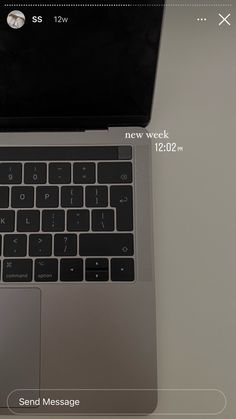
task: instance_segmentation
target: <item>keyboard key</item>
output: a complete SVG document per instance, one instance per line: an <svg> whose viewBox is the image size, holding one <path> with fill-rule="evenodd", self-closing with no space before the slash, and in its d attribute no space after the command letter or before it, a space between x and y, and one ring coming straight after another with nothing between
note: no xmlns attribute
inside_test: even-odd
<svg viewBox="0 0 236 419"><path fill-rule="evenodd" d="M95 258L91 259L87 259L86 262L86 280L89 281L108 281L109 279L109 268L108 259L104 258Z"/></svg>
<svg viewBox="0 0 236 419"><path fill-rule="evenodd" d="M46 186L44 187L37 187L36 194L36 204L38 208L57 208L59 204L59 188L55 186Z"/></svg>
<svg viewBox="0 0 236 419"><path fill-rule="evenodd" d="M133 234L119 234L107 233L87 234L81 233L79 240L79 250L81 256L132 256L134 252L133 238Z"/></svg>
<svg viewBox="0 0 236 419"><path fill-rule="evenodd" d="M110 163L98 163L98 182L101 183L112 183L110 184L117 183L131 183L132 181L132 164L129 162L124 162L116 163L112 162Z"/></svg>
<svg viewBox="0 0 236 419"><path fill-rule="evenodd" d="M20 184L22 181L22 167L21 163L0 163L0 184Z"/></svg>
<svg viewBox="0 0 236 419"><path fill-rule="evenodd" d="M27 248L27 236L22 234L18 234L20 235L5 235L4 240L4 256L7 257L24 257L26 256Z"/></svg>
<svg viewBox="0 0 236 419"><path fill-rule="evenodd" d="M117 231L133 231L133 191L131 186L112 186L110 190L110 199L112 207L116 207L116 211Z"/></svg>
<svg viewBox="0 0 236 419"><path fill-rule="evenodd" d="M49 166L49 183L54 184L69 184L71 181L71 164L69 163L51 163Z"/></svg>
<svg viewBox="0 0 236 419"><path fill-rule="evenodd" d="M75 163L74 166L74 183L79 184L88 184L95 183L95 163Z"/></svg>
<svg viewBox="0 0 236 419"><path fill-rule="evenodd" d="M68 210L67 215L67 230L70 231L88 231L89 229L89 210L82 209L84 210Z"/></svg>
<svg viewBox="0 0 236 419"><path fill-rule="evenodd" d="M54 282L58 281L58 260L56 259L36 259L35 264L35 281L38 282Z"/></svg>
<svg viewBox="0 0 236 419"><path fill-rule="evenodd" d="M0 232L13 232L15 228L15 212L10 210L8 211L0 211Z"/></svg>
<svg viewBox="0 0 236 419"><path fill-rule="evenodd" d="M28 259L20 259L16 260L12 259L7 259L9 260L4 260L3 265L3 281L8 282L28 282L32 281L32 260Z"/></svg>
<svg viewBox="0 0 236 419"><path fill-rule="evenodd" d="M31 210L27 211L21 210L23 211L18 211L17 216L17 231L20 232L35 232L39 231L40 227L40 212L36 210Z"/></svg>
<svg viewBox="0 0 236 419"><path fill-rule="evenodd" d="M87 187L86 188L86 207L107 207L108 205L108 190L107 186L89 186Z"/></svg>
<svg viewBox="0 0 236 419"><path fill-rule="evenodd" d="M82 281L83 279L83 260L81 259L76 258L72 259L68 258L66 259L61 259L60 268L60 280L63 281Z"/></svg>
<svg viewBox="0 0 236 419"><path fill-rule="evenodd" d="M61 206L65 208L69 208L71 207L78 208L83 206L83 187L79 186L70 186L72 187L63 186L61 190Z"/></svg>
<svg viewBox="0 0 236 419"><path fill-rule="evenodd" d="M107 210L93 210L92 213L92 230L95 231L113 231L114 229L114 211L109 209Z"/></svg>
<svg viewBox="0 0 236 419"><path fill-rule="evenodd" d="M27 186L25 187L13 187L12 190L11 200L11 204L13 208L32 208L34 205L34 188L32 187Z"/></svg>
<svg viewBox="0 0 236 419"><path fill-rule="evenodd" d="M125 258L119 259L120 258L115 258L111 260L111 280L114 281L134 281L134 260L129 258Z"/></svg>
<svg viewBox="0 0 236 419"><path fill-rule="evenodd" d="M51 256L52 254L52 236L49 234L42 234L36 235L32 234L29 238L29 255L33 257L38 257Z"/></svg>
<svg viewBox="0 0 236 419"><path fill-rule="evenodd" d="M24 167L24 182L27 184L44 184L46 183L47 173L47 167L46 163L26 163Z"/></svg>
<svg viewBox="0 0 236 419"><path fill-rule="evenodd" d="M104 258L88 258L90 259L86 259L86 270L97 270L101 271L103 270L108 271L109 265L108 259Z"/></svg>
<svg viewBox="0 0 236 419"><path fill-rule="evenodd" d="M77 235L75 234L56 234L54 238L54 252L55 256L76 256L77 254Z"/></svg>
<svg viewBox="0 0 236 419"><path fill-rule="evenodd" d="M86 271L86 281L108 281L109 279L109 275L108 271Z"/></svg>
<svg viewBox="0 0 236 419"><path fill-rule="evenodd" d="M0 187L0 208L8 208L9 204L9 188L4 186L2 187Z"/></svg>
<svg viewBox="0 0 236 419"><path fill-rule="evenodd" d="M54 210L56 211L50 210L46 210L42 212L42 230L45 232L59 232L64 231L65 227L65 212L62 210Z"/></svg>
<svg viewBox="0 0 236 419"><path fill-rule="evenodd" d="M131 160L132 158L132 147L130 146L119 146L118 149L118 159L121 160Z"/></svg>

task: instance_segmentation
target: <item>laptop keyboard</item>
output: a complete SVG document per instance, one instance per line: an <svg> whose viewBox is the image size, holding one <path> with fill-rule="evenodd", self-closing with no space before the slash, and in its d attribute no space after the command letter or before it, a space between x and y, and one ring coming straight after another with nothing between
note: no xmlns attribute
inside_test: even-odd
<svg viewBox="0 0 236 419"><path fill-rule="evenodd" d="M132 147L128 146L95 146L79 147L0 147L0 254L1 258L0 277L2 282L65 282L98 281L134 281L133 184Z"/></svg>

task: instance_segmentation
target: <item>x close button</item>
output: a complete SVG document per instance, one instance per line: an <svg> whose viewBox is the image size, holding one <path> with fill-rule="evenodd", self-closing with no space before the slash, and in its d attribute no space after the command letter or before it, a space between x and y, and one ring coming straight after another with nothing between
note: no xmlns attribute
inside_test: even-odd
<svg viewBox="0 0 236 419"><path fill-rule="evenodd" d="M219 26L223 26L221 25L225 24L229 26L231 26L231 24L229 20L229 19L231 15L231 13L230 13L226 16L225 17L221 14L219 12L219 16L221 20L220 19Z"/></svg>

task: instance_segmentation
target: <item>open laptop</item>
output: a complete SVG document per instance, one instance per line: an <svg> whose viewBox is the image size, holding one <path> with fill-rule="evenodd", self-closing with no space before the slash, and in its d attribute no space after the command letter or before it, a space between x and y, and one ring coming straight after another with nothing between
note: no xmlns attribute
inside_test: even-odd
<svg viewBox="0 0 236 419"><path fill-rule="evenodd" d="M156 327L155 288L153 261L151 179L151 147L147 139L132 140L132 131L144 132L150 118L160 38L163 7L142 3L95 2L91 4L57 2L38 4L24 2L16 6L6 3L0 7L0 282L0 413L67 414L147 414L155 409L157 402Z"/></svg>

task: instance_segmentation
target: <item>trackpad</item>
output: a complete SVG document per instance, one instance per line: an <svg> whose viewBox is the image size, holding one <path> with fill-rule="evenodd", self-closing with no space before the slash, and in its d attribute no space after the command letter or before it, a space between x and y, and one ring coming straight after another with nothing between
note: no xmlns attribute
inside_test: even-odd
<svg viewBox="0 0 236 419"><path fill-rule="evenodd" d="M39 389L40 369L40 290L36 288L0 288L0 407L7 407L7 401L8 395L16 389ZM13 394L9 399L9 407L17 407L18 403Z"/></svg>

